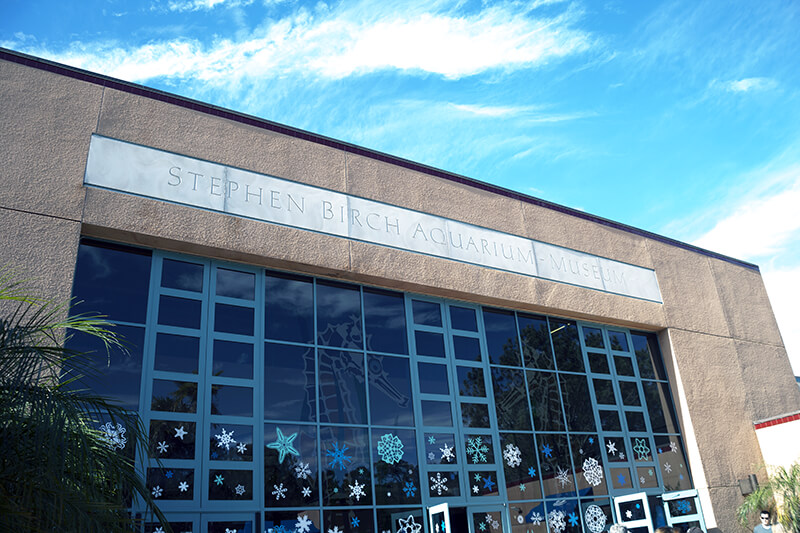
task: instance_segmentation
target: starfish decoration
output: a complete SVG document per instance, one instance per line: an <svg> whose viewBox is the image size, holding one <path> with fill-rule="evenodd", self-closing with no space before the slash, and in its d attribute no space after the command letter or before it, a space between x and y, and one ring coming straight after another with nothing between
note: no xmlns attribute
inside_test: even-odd
<svg viewBox="0 0 800 533"><path fill-rule="evenodd" d="M277 440L271 443L267 444L267 447L278 450L279 456L279 463L282 463L288 453L299 457L299 451L293 446L293 442L297 436L296 432L287 437L282 432L278 426L277 431Z"/></svg>

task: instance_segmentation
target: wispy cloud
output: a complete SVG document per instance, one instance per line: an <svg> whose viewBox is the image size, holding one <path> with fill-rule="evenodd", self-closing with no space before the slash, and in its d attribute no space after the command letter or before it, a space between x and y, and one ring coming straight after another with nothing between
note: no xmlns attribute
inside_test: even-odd
<svg viewBox="0 0 800 533"><path fill-rule="evenodd" d="M717 88L734 93L742 93L764 91L774 89L778 85L776 80L770 78L758 77L746 78L737 80L725 81L713 80L709 87Z"/></svg>
<svg viewBox="0 0 800 533"><path fill-rule="evenodd" d="M773 311L776 317L783 341L792 362L794 374L800 376L800 328L796 327L800 319L800 311L797 304L800 299L800 266L763 272L763 277Z"/></svg>
<svg viewBox="0 0 800 533"><path fill-rule="evenodd" d="M181 12L207 10L211 10L219 6L232 7L237 7L250 5L254 0L171 0L166 4L169 11Z"/></svg>
<svg viewBox="0 0 800 533"><path fill-rule="evenodd" d="M311 10L301 9L280 20L267 20L255 30L237 39L218 38L208 43L188 38L153 42L142 46L128 47L114 43L73 43L66 51L21 45L17 49L82 68L137 82L158 78L195 79L226 84L233 78L256 78L268 75L298 74L334 79L386 70L439 75L448 79L457 79L493 70L513 70L538 67L588 50L592 44L592 36L574 27L581 14L567 7L559 15L539 16L533 10L512 5L493 5L476 12L464 13L451 9L438 9L435 4L404 8L403 4L378 6L365 2L338 6L332 10L321 7ZM175 9L211 9L223 0L176 0L170 4Z"/></svg>
<svg viewBox="0 0 800 533"><path fill-rule="evenodd" d="M596 113L592 112L554 113L542 113L542 106L496 106L480 104L460 104L450 103L451 107L468 115L472 115L477 117L500 118L517 118L526 123L551 123L569 121L589 117L596 116Z"/></svg>

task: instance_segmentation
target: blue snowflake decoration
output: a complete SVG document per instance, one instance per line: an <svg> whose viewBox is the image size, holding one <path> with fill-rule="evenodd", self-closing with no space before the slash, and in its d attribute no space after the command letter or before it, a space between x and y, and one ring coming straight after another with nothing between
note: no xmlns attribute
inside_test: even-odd
<svg viewBox="0 0 800 533"><path fill-rule="evenodd" d="M688 514L691 512L691 507L688 501L684 500L678 502L676 507L679 513L683 515Z"/></svg>
<svg viewBox="0 0 800 533"><path fill-rule="evenodd" d="M274 533L290 533L288 529L283 525L279 525L273 528Z"/></svg>
<svg viewBox="0 0 800 533"><path fill-rule="evenodd" d="M172 470L169 470L165 472L165 476L167 479L171 479L172 478L174 474Z"/></svg>
<svg viewBox="0 0 800 533"><path fill-rule="evenodd" d="M279 463L282 463L288 453L299 457L299 451L293 446L293 442L297 436L296 432L289 436L284 436L284 435L279 427L276 428L277 434L277 440L271 443L267 444L267 447L278 451L279 455Z"/></svg>
<svg viewBox="0 0 800 533"><path fill-rule="evenodd" d="M431 444L435 444L436 441L435 436L431 435L428 438L428 443Z"/></svg>
<svg viewBox="0 0 800 533"><path fill-rule="evenodd" d="M618 474L617 479L619 485L625 485L626 481L626 476L622 474Z"/></svg>
<svg viewBox="0 0 800 533"><path fill-rule="evenodd" d="M360 523L360 521L357 517L353 517L351 520L351 523L352 527L358 527Z"/></svg>
<svg viewBox="0 0 800 533"><path fill-rule="evenodd" d="M552 449L549 444L546 444L542 446L542 450L541 450L545 457L550 458L552 457Z"/></svg>
<svg viewBox="0 0 800 533"><path fill-rule="evenodd" d="M594 439L593 437L589 437L588 440L589 443L592 444L594 443Z"/></svg>
<svg viewBox="0 0 800 533"><path fill-rule="evenodd" d="M529 467L528 472L529 476L534 477L536 476L536 469L533 467Z"/></svg>
<svg viewBox="0 0 800 533"><path fill-rule="evenodd" d="M414 483L412 482L406 482L404 487L403 488L404 494L405 492L406 497L410 498L415 496L416 491L416 487Z"/></svg>
<svg viewBox="0 0 800 533"><path fill-rule="evenodd" d="M569 524L572 526L577 526L579 521L579 519L577 515L573 512L572 514L571 512L568 518Z"/></svg>
<svg viewBox="0 0 800 533"><path fill-rule="evenodd" d="M391 433L388 433L381 436L377 446L377 451L383 461L389 464L399 463L403 456L403 444L399 438Z"/></svg>
<svg viewBox="0 0 800 533"><path fill-rule="evenodd" d="M496 484L497 483L493 482L491 478L492 477L491 475L486 478L483 479L484 484L483 488L488 490L491 492Z"/></svg>
<svg viewBox="0 0 800 533"><path fill-rule="evenodd" d="M352 456L345 455L345 451L349 449L344 443L341 449L338 446L338 441L333 443L333 449L326 449L326 456L330 458L329 466L342 470L346 470L345 462L350 463L352 462Z"/></svg>

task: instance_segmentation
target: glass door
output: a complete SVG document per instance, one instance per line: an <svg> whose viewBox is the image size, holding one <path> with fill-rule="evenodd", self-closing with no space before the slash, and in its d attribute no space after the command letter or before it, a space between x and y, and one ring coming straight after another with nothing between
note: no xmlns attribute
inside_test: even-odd
<svg viewBox="0 0 800 533"><path fill-rule="evenodd" d="M430 507L428 510L429 531L435 533L449 533L451 530L448 503L443 503Z"/></svg>
<svg viewBox="0 0 800 533"><path fill-rule="evenodd" d="M627 527L630 533L653 533L652 519L648 503L647 493L641 492L614 498L614 502L618 523Z"/></svg>
<svg viewBox="0 0 800 533"><path fill-rule="evenodd" d="M706 529L698 496L696 490L686 490L676 492L664 493L662 496L667 523L670 527L679 526L685 531L694 526L700 527L704 532Z"/></svg>

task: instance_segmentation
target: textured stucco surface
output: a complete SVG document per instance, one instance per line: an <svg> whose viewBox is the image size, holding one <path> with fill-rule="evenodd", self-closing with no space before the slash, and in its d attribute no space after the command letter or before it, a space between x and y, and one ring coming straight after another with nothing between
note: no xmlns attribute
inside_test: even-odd
<svg viewBox="0 0 800 533"><path fill-rule="evenodd" d="M689 458L699 489L710 497L714 515L722 531L738 531L731 513L741 500L736 481L754 472L762 460L752 421L800 409L800 399L760 275L753 270L625 231L359 155L140 96L0 60L0 115L5 127L0 134L0 156L10 184L0 190L0 262L34 270L42 289L58 297L69 297L79 234L83 234L168 250L323 275L421 293L661 332L667 367L672 368L673 388L688 447L698 452ZM437 258L83 186L83 174L91 132L139 144L385 202L527 237L655 270L665 303L659 304Z"/></svg>

